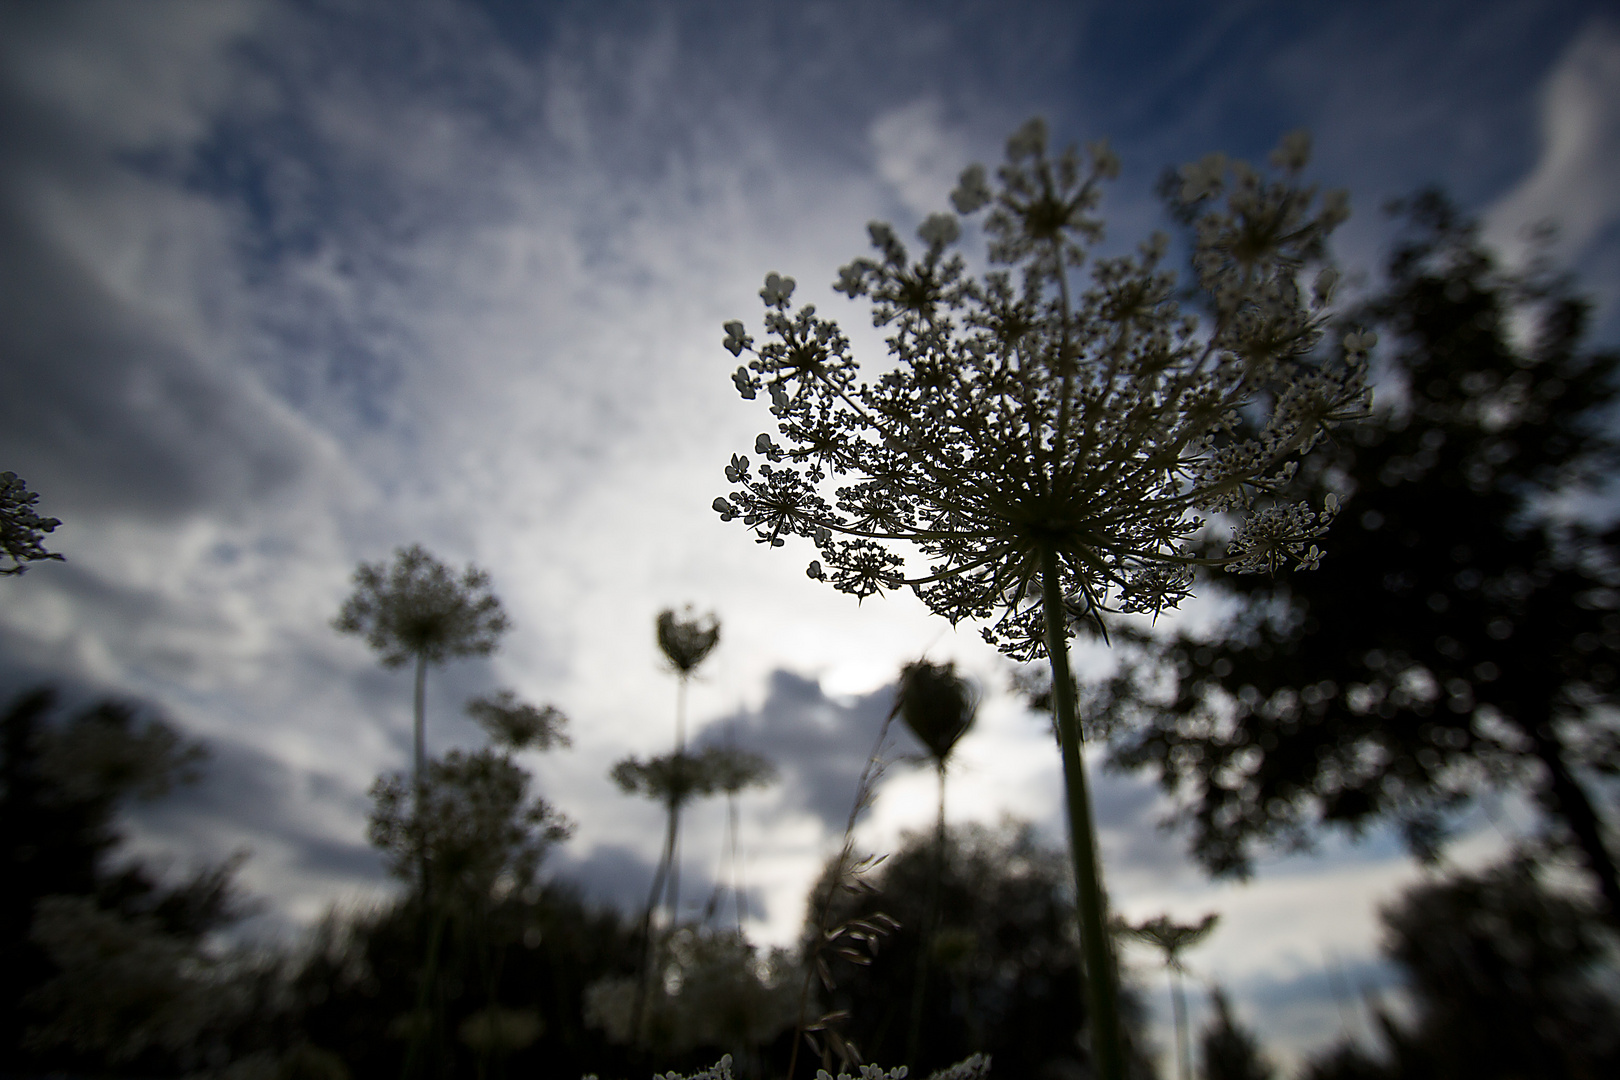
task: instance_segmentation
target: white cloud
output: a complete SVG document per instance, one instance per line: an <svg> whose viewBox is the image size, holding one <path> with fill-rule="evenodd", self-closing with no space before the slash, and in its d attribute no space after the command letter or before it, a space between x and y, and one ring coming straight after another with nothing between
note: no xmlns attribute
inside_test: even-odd
<svg viewBox="0 0 1620 1080"><path fill-rule="evenodd" d="M114 0L79 0L53 4L49 13L13 11L0 38L0 57L27 94L49 102L87 137L120 148L139 148L158 140L188 139L201 133L213 107L241 88L241 71L228 62L228 47L250 35L263 16L264 5L256 0L159 0L133 5Z"/></svg>
<svg viewBox="0 0 1620 1080"><path fill-rule="evenodd" d="M908 211L920 217L947 208L947 197L961 171L971 160L967 140L962 133L947 124L940 100L924 98L880 114L870 124L868 138L878 175L890 186Z"/></svg>
<svg viewBox="0 0 1620 1080"><path fill-rule="evenodd" d="M1515 263L1527 254L1528 231L1546 222L1558 227L1557 248L1564 259L1576 259L1589 242L1620 219L1620 25L1596 20L1570 45L1541 90L1541 152L1534 170L1487 211L1486 236Z"/></svg>

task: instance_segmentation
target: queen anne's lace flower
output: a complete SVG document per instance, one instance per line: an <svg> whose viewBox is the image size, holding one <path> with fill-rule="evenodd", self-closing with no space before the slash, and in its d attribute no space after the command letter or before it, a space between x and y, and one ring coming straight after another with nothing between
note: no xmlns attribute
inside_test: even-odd
<svg viewBox="0 0 1620 1080"><path fill-rule="evenodd" d="M993 191L980 165L965 170L950 200L961 215L982 211L989 261L1006 266L975 278L951 248L962 228L948 213L930 216L919 231L925 249L914 257L887 224L869 226L874 254L841 268L835 289L870 301L874 325L887 328L892 363L872 381L862 381L841 329L808 305L789 310L793 281L772 272L764 281L764 341L756 347L736 322L727 324L726 348L753 358L732 378L745 399L766 388L782 442L760 434L757 472L738 454L725 471L734 491L713 503L724 521L740 516L762 545L804 536L819 550L806 575L859 598L908 586L938 615L986 621L985 638L1016 658L1050 657L1054 707L1064 768L1095 1060L1104 1080L1123 1080L1125 1069L1102 887L1065 641L1077 625L1116 611L1157 614L1188 597L1197 563L1251 572L1317 565L1320 537L1336 509L1286 501L1283 493L1302 454L1336 424L1366 413L1366 331L1346 332L1335 349L1327 332L1335 275L1325 261L1325 238L1348 213L1348 198L1298 184L1309 142L1290 135L1272 158L1276 176L1215 154L1181 170L1175 217L1190 224L1191 290L1164 266L1169 241L1157 233L1130 255L1092 258L1104 228L1096 213L1101 181L1117 174L1118 160L1104 143L1049 154L1046 126L1036 119L1014 133ZM1195 545L1210 514L1233 529L1225 557L1201 558Z"/></svg>
<svg viewBox="0 0 1620 1080"><path fill-rule="evenodd" d="M841 268L836 288L871 301L874 323L887 328L894 366L872 382L861 382L844 333L809 305L790 311L793 280L772 272L764 283L765 339L757 349L740 321L726 323L726 348L752 357L732 378L744 398L767 388L781 441L759 434L757 473L739 454L724 471L736 490L714 504L724 519L741 516L762 543L779 547L790 535L811 538L819 551L807 574L860 597L907 586L948 619L997 619L985 636L1016 656L1042 653L1036 605L1044 550L1057 553L1068 603L1077 610L1160 612L1189 595L1192 541L1214 513L1234 518L1228 568L1263 572L1315 563L1330 512L1277 501L1298 456L1368 406L1365 357L1371 332L1344 333L1340 350L1321 356L1337 272L1325 262L1324 239L1347 209L1344 198L1295 183L1310 146L1303 134L1288 135L1271 160L1283 175L1270 177L1216 153L1182 169L1179 196L1193 235L1189 252L1203 311L1183 310L1175 273L1164 266L1169 239L1157 232L1132 255L1087 260L1103 229L1095 213L1100 181L1117 173L1118 160L1104 143L1051 155L1044 125L1034 120L1014 134L994 192L981 165L964 170L951 202L964 215L986 207L991 261L1020 269L972 278L951 248L961 229L953 214L933 214L918 230L926 248L914 257L887 224L869 227L875 254ZM913 567L899 552L907 549L927 564Z"/></svg>

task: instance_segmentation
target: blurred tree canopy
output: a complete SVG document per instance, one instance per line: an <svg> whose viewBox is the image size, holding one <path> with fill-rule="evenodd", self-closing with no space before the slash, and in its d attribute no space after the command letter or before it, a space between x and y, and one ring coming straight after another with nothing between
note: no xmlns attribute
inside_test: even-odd
<svg viewBox="0 0 1620 1080"><path fill-rule="evenodd" d="M239 919L247 910L232 880L239 859L201 869L174 883L141 861L117 854L123 840L117 817L134 800L154 797L195 776L204 752L148 708L114 700L95 701L63 718L57 716L57 694L42 687L22 694L0 716L0 984L0 1057L12 1068L167 1071L196 1067L207 1053L223 1054L249 1037L257 975L235 957L204 948L207 936Z"/></svg>
<svg viewBox="0 0 1620 1080"><path fill-rule="evenodd" d="M1211 994L1214 1017L1202 1032L1203 1080L1271 1080L1276 1074L1275 1068L1267 1058L1255 1034L1239 1022L1224 991L1218 987Z"/></svg>
<svg viewBox="0 0 1620 1080"><path fill-rule="evenodd" d="M921 946L931 950L924 996L922 1033L917 1059L906 1063L919 1076L980 1052L991 1054L996 1074L1009 1076L1068 1075L1087 1066L1079 1039L1086 1017L1077 949L1072 888L1064 852L1042 846L1028 826L1009 823L995 829L975 824L947 830L943 861L936 864L936 836L917 834L879 866L862 890L838 893L833 902L832 923L887 914L900 926L882 940L868 965L829 957L833 987L826 995L828 1010L849 1011L839 1030L867 1061L901 1062L908 1042L910 998L900 988L911 986ZM935 866L940 866L934 934L922 933ZM1152 1075L1138 1036L1132 1065L1133 1075ZM1140 1011L1126 992L1127 1018L1140 1036ZM815 897L830 887L824 875Z"/></svg>
<svg viewBox="0 0 1620 1080"><path fill-rule="evenodd" d="M1418 884L1381 912L1385 953L1402 971L1411 1005L1409 1021L1398 1022L1380 1008L1374 1014L1386 1042L1377 1054L1346 1042L1331 1048L1307 1065L1305 1080L1581 1080L1620 1075L1620 1000L1615 981L1615 939L1595 906L1583 897L1548 886L1545 871L1534 859L1522 855L1477 872L1460 872Z"/></svg>
<svg viewBox="0 0 1620 1080"><path fill-rule="evenodd" d="M606 975L634 976L639 955L633 923L612 910L588 905L574 887L560 883L531 883L528 887L504 892L444 923L434 979L443 990L441 1039L429 1043L427 1063L437 1075L631 1075L633 1062L627 1052L585 1022L585 990ZM409 896L376 907L331 915L291 968L288 993L302 1038L336 1054L356 1077L400 1077L420 1005L418 996L424 927ZM481 1036L501 1033L532 1036L497 1047ZM689 1064L683 1057L667 1067Z"/></svg>
<svg viewBox="0 0 1620 1080"><path fill-rule="evenodd" d="M1111 682L1092 688L1092 707L1119 767L1155 770L1191 824L1193 853L1214 874L1245 873L1257 842L1308 845L1320 824L1360 830L1378 818L1398 821L1415 854L1432 859L1459 810L1512 787L1530 791L1584 863L1615 921L1620 922L1620 882L1593 780L1620 772L1620 737L1613 719L1620 677L1620 529L1593 521L1595 499L1620 463L1614 420L1620 354L1583 347L1588 308L1566 280L1537 269L1517 275L1501 269L1445 197L1429 191L1400 206L1407 230L1389 258L1387 284L1362 313L1382 329L1384 369L1373 418L1337 432L1326 450L1304 464L1294 482L1303 490L1338 492L1346 505L1319 570L1276 577L1230 577L1224 584L1238 607L1209 637L1183 632L1161 639L1122 630L1134 648Z"/></svg>

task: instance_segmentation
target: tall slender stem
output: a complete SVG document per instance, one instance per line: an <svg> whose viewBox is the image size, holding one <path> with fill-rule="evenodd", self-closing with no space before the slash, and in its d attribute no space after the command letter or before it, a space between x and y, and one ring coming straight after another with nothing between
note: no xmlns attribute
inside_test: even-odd
<svg viewBox="0 0 1620 1080"><path fill-rule="evenodd" d="M932 941L939 915L939 895L943 873L946 840L945 793L945 759L936 759L938 798L938 806L932 871L929 883L925 916L919 930L918 955L915 973L907 1047L906 1064L917 1069L917 1054L920 1047L925 995Z"/></svg>
<svg viewBox="0 0 1620 1080"><path fill-rule="evenodd" d="M1191 1080L1192 1069L1189 1054L1186 1008L1180 968L1179 964L1173 962L1168 971L1171 978L1172 1000L1177 1049L1178 1071L1181 1080Z"/></svg>
<svg viewBox="0 0 1620 1080"><path fill-rule="evenodd" d="M678 676L676 711L676 736L675 749L677 754L684 753L685 725L685 707L688 676L683 673Z"/></svg>
<svg viewBox="0 0 1620 1080"><path fill-rule="evenodd" d="M417 653L414 689L413 740L413 782L414 810L418 826L417 855L419 883L425 903L428 890L425 827L425 685L427 658L424 653Z"/></svg>
<svg viewBox="0 0 1620 1080"><path fill-rule="evenodd" d="M631 1020L631 1039L637 1044L641 1043L643 1022L650 993L656 954L654 934L654 915L660 895L664 888L674 849L675 829L674 804L670 806L663 854L656 870L652 887L647 903L642 924L643 956Z"/></svg>
<svg viewBox="0 0 1620 1080"><path fill-rule="evenodd" d="M744 886L743 871L739 854L739 817L736 792L728 792L728 825L730 836L730 860L733 883L732 889L739 941L744 937Z"/></svg>
<svg viewBox="0 0 1620 1080"><path fill-rule="evenodd" d="M682 799L671 801L667 857L669 869L667 883L666 910L671 928L678 923L679 913L680 870L678 851L678 836ZM686 696L689 674L684 671L679 674L677 685L675 754L677 770L684 772Z"/></svg>
<svg viewBox="0 0 1620 1080"><path fill-rule="evenodd" d="M1125 1080L1124 1057L1111 951L1106 923L1106 899L1102 884L1090 801L1081 749L1082 738L1067 651L1067 639L1058 554L1050 547L1042 552L1043 604L1047 644L1053 683L1054 711L1060 739L1067 798L1072 860L1076 883L1078 916L1085 972L1092 1054L1100 1080Z"/></svg>
<svg viewBox="0 0 1620 1080"><path fill-rule="evenodd" d="M416 655L413 709L413 816L415 823L416 864L420 903L419 930L422 934L426 951L423 961L422 979L416 1023L421 1023L422 1007L431 999L434 1030L438 1027L440 1001L432 985L437 979L437 960L443 925L441 914L436 920L430 893L426 811L425 742L425 682L427 666L427 654L420 652ZM409 1078L418 1063L418 1035L414 1034L406 1062L405 1075Z"/></svg>
<svg viewBox="0 0 1620 1080"><path fill-rule="evenodd" d="M431 928L427 937L427 950L422 977L418 985L416 1007L411 1019L411 1033L402 1075L408 1080L417 1075L419 1069L424 1068L422 1058L425 1043L431 1038L436 1041L439 1033L439 1004L437 989L437 971L441 940L447 919L447 913L441 912L431 920ZM433 1008L431 1014L428 1009L431 997Z"/></svg>

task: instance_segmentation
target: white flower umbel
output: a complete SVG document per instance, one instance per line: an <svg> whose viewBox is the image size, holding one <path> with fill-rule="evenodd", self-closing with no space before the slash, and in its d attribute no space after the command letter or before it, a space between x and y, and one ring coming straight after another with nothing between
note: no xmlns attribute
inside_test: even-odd
<svg viewBox="0 0 1620 1080"><path fill-rule="evenodd" d="M951 203L963 215L983 211L990 263L1007 267L974 278L951 248L962 229L951 214L932 215L919 231L925 247L913 257L888 225L869 226L876 254L842 268L835 288L870 301L875 325L888 328L892 368L864 382L840 327L810 306L790 309L794 280L772 272L764 284L765 338L758 346L740 321L726 323L725 347L748 362L731 377L745 400L766 391L776 428L755 440L759 464L734 454L725 471L734 489L713 504L723 520L739 519L771 547L802 536L819 550L807 573L859 598L905 586L950 621L983 620L985 638L1017 658L1050 657L1063 752L1096 1053L1104 1077L1122 1073L1100 885L1065 644L1076 616L1100 627L1107 611L1159 613L1189 596L1194 565L1216 561L1241 572L1313 565L1322 555L1314 544L1335 511L1280 499L1298 457L1334 425L1366 412L1365 354L1373 335L1354 331L1332 346L1328 326L1334 279L1323 241L1347 215L1347 198L1300 184L1309 140L1291 134L1273 156L1270 175L1216 154L1184 169L1172 214L1187 227L1193 279L1184 286L1164 263L1170 239L1157 232L1129 256L1088 259L1104 230L1096 211L1102 181L1117 175L1118 161L1105 144L1052 153L1043 122L1035 119L1015 133L993 187L981 165L965 170ZM1225 559L1199 559L1192 544L1211 515L1233 527Z"/></svg>

